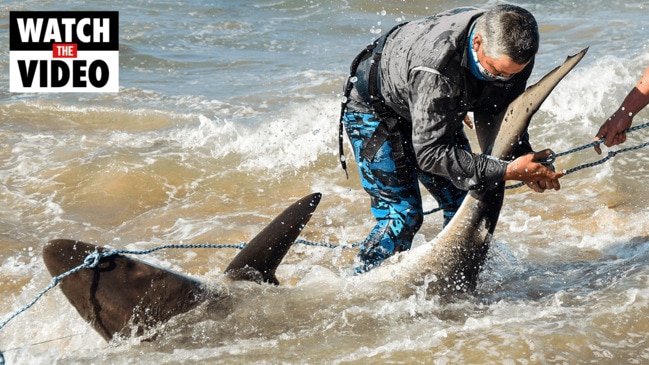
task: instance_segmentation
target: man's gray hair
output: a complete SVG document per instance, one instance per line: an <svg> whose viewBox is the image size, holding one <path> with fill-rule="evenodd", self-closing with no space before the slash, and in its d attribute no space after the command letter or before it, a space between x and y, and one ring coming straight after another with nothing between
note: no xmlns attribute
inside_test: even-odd
<svg viewBox="0 0 649 365"><path fill-rule="evenodd" d="M497 58L505 54L518 64L526 64L534 57L539 47L539 35L537 22L532 14L528 11L520 7L513 5L498 5L479 17L475 26L475 34L481 36L485 54L490 57Z"/></svg>

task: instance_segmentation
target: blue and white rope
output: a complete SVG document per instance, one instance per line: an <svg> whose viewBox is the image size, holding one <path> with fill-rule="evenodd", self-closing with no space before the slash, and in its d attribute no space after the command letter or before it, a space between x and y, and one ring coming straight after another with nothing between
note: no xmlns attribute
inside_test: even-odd
<svg viewBox="0 0 649 365"><path fill-rule="evenodd" d="M606 157L596 161L582 164L564 171L564 176L586 168L588 168L599 165L607 161L617 155L623 153L635 150L649 146L649 141L638 145L613 151L609 151ZM555 154L549 157L545 162L554 162L556 158L580 151L598 145L604 141L604 138L600 138L599 140L580 146L564 152ZM625 132L632 132L649 126L649 122L627 129ZM523 182L507 186L506 189L515 189L526 184Z"/></svg>

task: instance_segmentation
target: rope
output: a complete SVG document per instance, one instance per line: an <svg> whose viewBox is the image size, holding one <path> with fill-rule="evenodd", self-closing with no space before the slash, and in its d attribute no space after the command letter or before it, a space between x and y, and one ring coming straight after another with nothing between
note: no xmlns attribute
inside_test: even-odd
<svg viewBox="0 0 649 365"><path fill-rule="evenodd" d="M302 239L297 239L296 238L295 243L302 244L310 246L318 246L332 249L336 249L338 248L343 249L347 249L354 248L359 246L363 243L361 242L356 242L350 245L336 245L328 243L323 242L319 242L309 241Z"/></svg>
<svg viewBox="0 0 649 365"><path fill-rule="evenodd" d="M84 263L52 279L49 285L35 296L28 304L14 313L5 320L0 323L0 331L13 319L30 308L46 293L57 285L62 280L66 277L86 268L93 268L97 266L102 258L120 254L143 255L165 249L182 249L219 248L231 248L242 249L247 243L240 243L238 244L177 244L165 245L145 250L110 250L103 252L96 251L90 254L84 259ZM649 146L649 141L639 145L621 149L616 151L609 151L606 157L596 161L579 165L564 171L564 175L568 175L577 171L602 164L619 154L635 150ZM301 239L297 239L294 243L312 246L318 246L333 249L348 249L360 246L363 242L357 242L350 245L338 245L322 242L317 242ZM553 163L557 158L589 148L593 147L603 142L604 138L598 140L549 157L542 162L547 163ZM649 127L649 122L628 129L624 132L630 132L644 128ZM520 187L526 184L521 182L513 185L507 186L506 189L512 189ZM4 353L0 350L0 365L5 365ZM423 213L426 215L440 211L442 208L436 208Z"/></svg>
<svg viewBox="0 0 649 365"><path fill-rule="evenodd" d="M606 157L596 161L582 164L564 171L564 176L575 172L584 169L596 166L604 163L615 156L619 154L635 150L649 146L649 141L635 146L624 148L614 151L609 151ZM561 153L554 154L541 162L548 163L553 163L557 158L589 148L596 146L605 141L603 137L598 140ZM625 130L626 133L638 130L649 126L649 122ZM525 182L519 183L507 186L506 189L514 189L525 185Z"/></svg>

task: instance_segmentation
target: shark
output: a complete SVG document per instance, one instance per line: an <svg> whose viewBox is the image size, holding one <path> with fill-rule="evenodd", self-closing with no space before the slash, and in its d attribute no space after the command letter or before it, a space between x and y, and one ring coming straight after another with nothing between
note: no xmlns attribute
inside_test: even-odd
<svg viewBox="0 0 649 365"><path fill-rule="evenodd" d="M54 239L45 244L42 255L46 267L53 278L72 272L59 281L59 288L81 316L108 342L116 336L126 337L143 334L149 329L177 315L188 312L207 300L216 300L214 292L204 283L194 278L120 254L109 254L109 248L71 239ZM311 217L321 199L321 193L312 193L291 204L243 247L224 270L225 276L234 281L247 281L280 285L275 273L277 268ZM92 267L84 265L89 257L100 257L99 262Z"/></svg>
<svg viewBox="0 0 649 365"><path fill-rule="evenodd" d="M96 266L73 270L84 265L90 254L110 252L108 248L72 239L54 239L44 245L42 257L49 272L54 278L74 270L60 282L60 289L81 316L107 341L119 336L141 335L148 329L188 312L207 301L219 300L219 293L230 295L225 291L216 293L200 280L120 254L102 256ZM389 281L402 290L402 295L410 295L424 289L427 295L451 296L455 294L470 293L475 289L489 250L505 196L505 183L495 189L470 191L450 223L431 241L395 255L376 268L366 273L353 276L342 285L355 287L367 293ZM291 204L251 240L233 259L223 272L230 281L244 281L266 285L280 285L275 271L315 211L322 197L321 193L312 193ZM574 68L587 52L587 48L566 60L527 89L513 101L498 119L500 125L488 127L476 125L476 133L481 150L496 158L508 160L521 135L527 130L533 116L558 83Z"/></svg>

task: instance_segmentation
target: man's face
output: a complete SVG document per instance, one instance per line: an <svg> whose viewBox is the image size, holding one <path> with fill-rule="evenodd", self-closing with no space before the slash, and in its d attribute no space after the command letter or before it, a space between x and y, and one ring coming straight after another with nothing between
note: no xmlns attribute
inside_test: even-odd
<svg viewBox="0 0 649 365"><path fill-rule="evenodd" d="M478 60L478 67L480 71L485 77L501 81L507 81L514 75L522 71L528 64L519 64L515 62L510 58L508 56L502 55L498 58L494 58L486 55L484 52L484 48L481 36L477 34L474 39L473 48L476 52Z"/></svg>

